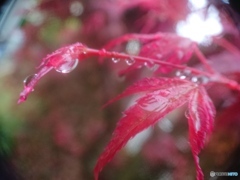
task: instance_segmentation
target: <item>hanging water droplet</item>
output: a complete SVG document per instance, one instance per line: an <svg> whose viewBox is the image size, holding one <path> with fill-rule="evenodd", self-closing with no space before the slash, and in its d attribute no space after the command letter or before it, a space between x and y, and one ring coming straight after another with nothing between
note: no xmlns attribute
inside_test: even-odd
<svg viewBox="0 0 240 180"><path fill-rule="evenodd" d="M207 84L209 82L209 78L208 78L204 76L193 76L191 79L192 82L200 84Z"/></svg>
<svg viewBox="0 0 240 180"><path fill-rule="evenodd" d="M118 63L120 60L121 59L115 58L113 56L112 61L114 63Z"/></svg>
<svg viewBox="0 0 240 180"><path fill-rule="evenodd" d="M62 73L68 73L75 69L78 64L78 59L70 59L69 57L67 58L66 58L64 62L63 62L57 66L55 68L56 71Z"/></svg>
<svg viewBox="0 0 240 180"><path fill-rule="evenodd" d="M182 80L187 78L187 76L186 75L182 75L178 77L181 79L182 79Z"/></svg>
<svg viewBox="0 0 240 180"><path fill-rule="evenodd" d="M185 70L183 71L176 71L175 75L178 77L183 80L184 79L186 79L191 80L192 76L192 75L190 70Z"/></svg>
<svg viewBox="0 0 240 180"><path fill-rule="evenodd" d="M32 81L36 79L37 75L38 74L34 74L32 75L31 75L25 78L23 82L25 87L26 87L30 86Z"/></svg>
<svg viewBox="0 0 240 180"><path fill-rule="evenodd" d="M127 65L129 65L129 66L135 63L135 60L132 58L124 60L126 61Z"/></svg>
<svg viewBox="0 0 240 180"><path fill-rule="evenodd" d="M199 80L199 78L195 76L194 75L191 79L192 82L197 83Z"/></svg>

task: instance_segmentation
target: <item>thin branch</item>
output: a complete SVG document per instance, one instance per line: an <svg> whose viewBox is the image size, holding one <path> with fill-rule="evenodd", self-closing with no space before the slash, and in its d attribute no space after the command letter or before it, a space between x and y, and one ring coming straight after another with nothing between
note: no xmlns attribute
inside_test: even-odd
<svg viewBox="0 0 240 180"><path fill-rule="evenodd" d="M192 74L205 76L205 77L209 78L212 82L215 82L225 84L229 86L232 89L240 91L240 86L236 81L232 80L229 79L223 76L212 69L211 72L212 73L202 71L194 68L189 67L184 65L180 65L174 64L167 62L149 58L145 57L137 56L130 56L129 54L114 52L112 52L104 50L104 53L102 50L98 50L89 48L87 50L88 55L91 56L101 56L107 58L117 58L121 61L125 61L127 59L131 58L135 60L135 61L142 62L144 65L144 62L149 62L147 61L153 62L156 64L169 66L178 69L185 70L189 70Z"/></svg>

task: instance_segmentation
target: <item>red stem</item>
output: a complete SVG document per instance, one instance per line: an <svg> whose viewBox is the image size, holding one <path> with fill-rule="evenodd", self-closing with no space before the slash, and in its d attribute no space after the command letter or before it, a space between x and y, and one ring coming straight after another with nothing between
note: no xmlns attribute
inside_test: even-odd
<svg viewBox="0 0 240 180"><path fill-rule="evenodd" d="M201 71L197 69L182 65L173 64L168 62L158 60L145 57L137 56L130 56L127 54L115 52L111 52L104 50L99 50L88 48L87 50L87 54L91 56L103 56L106 58L117 58L120 60L124 61L127 59L132 58L136 61L143 62L153 62L157 64L169 66L179 69L188 70L192 71L190 72L197 75L203 75L210 79L211 81L225 84L229 86L231 88L240 91L240 86L236 81L232 80L229 79L219 74L211 68L211 73L207 72ZM204 57L201 52L199 55ZM200 52L198 49L196 52Z"/></svg>

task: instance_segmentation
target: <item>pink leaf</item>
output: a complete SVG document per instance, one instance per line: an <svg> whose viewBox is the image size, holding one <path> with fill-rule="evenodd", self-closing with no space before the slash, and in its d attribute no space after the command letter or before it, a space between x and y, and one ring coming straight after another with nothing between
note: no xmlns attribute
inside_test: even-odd
<svg viewBox="0 0 240 180"><path fill-rule="evenodd" d="M204 87L198 87L200 88L194 90L191 94L189 100L189 112L187 116L189 125L189 138L192 151L196 167L197 173L197 179L199 180L203 180L203 173L199 164L199 160L198 156L201 150L203 149L207 136L209 136L213 129L215 112L215 108Z"/></svg>
<svg viewBox="0 0 240 180"><path fill-rule="evenodd" d="M75 44L64 47L59 49L52 53L42 60L42 62L40 66L40 69L37 74L27 77L24 81L24 90L20 93L20 97L19 98L18 103L21 103L25 101L30 93L33 91L35 86L40 79L51 70L54 68L57 71L63 73L68 73L73 70L76 66L80 58L81 60L82 58L81 56L85 55L85 49L87 48L80 43L75 43Z"/></svg>
<svg viewBox="0 0 240 180"><path fill-rule="evenodd" d="M120 97L126 95L143 91L149 91L136 101L136 104L132 105L129 109L124 112L124 116L119 122L115 130L112 138L99 158L94 170L95 180L97 180L99 173L102 169L113 157L116 153L118 151L126 144L129 139L133 137L138 133L152 125L153 125L159 120L173 110L181 106L188 101L189 95L196 86L192 83L183 80L177 79L169 79L168 83L166 78L161 78L157 80L155 77L150 79L146 79L136 84L129 88L126 92L119 96Z"/></svg>

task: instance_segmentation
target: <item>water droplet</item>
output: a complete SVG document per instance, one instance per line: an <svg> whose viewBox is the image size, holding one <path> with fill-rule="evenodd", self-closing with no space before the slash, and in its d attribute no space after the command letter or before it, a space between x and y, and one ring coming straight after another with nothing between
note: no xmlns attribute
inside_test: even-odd
<svg viewBox="0 0 240 180"><path fill-rule="evenodd" d="M67 58L66 58L64 62L63 62L57 66L55 68L56 71L62 73L68 73L75 69L78 64L78 59L70 59L69 57Z"/></svg>
<svg viewBox="0 0 240 180"><path fill-rule="evenodd" d="M199 80L199 78L195 76L194 75L191 79L192 82L197 83Z"/></svg>
<svg viewBox="0 0 240 180"><path fill-rule="evenodd" d="M36 79L37 75L38 74L34 74L32 75L31 75L25 78L23 82L25 87L26 87L30 86L32 81Z"/></svg>
<svg viewBox="0 0 240 180"><path fill-rule="evenodd" d="M129 65L129 66L134 64L135 62L136 61L132 58L124 60L126 61L127 65Z"/></svg>
<svg viewBox="0 0 240 180"><path fill-rule="evenodd" d="M207 84L209 82L209 78L208 78L204 76L196 76L198 77L194 76L191 78L191 80L192 82L200 84Z"/></svg>
<svg viewBox="0 0 240 180"><path fill-rule="evenodd" d="M186 75L182 75L178 77L181 79L182 79L182 80L187 78L187 76Z"/></svg>
<svg viewBox="0 0 240 180"><path fill-rule="evenodd" d="M185 70L183 71L176 71L175 75L181 79L186 79L190 80L192 76L192 75L190 70Z"/></svg>
<svg viewBox="0 0 240 180"><path fill-rule="evenodd" d="M120 60L121 59L115 58L113 56L112 61L114 63L118 63Z"/></svg>

